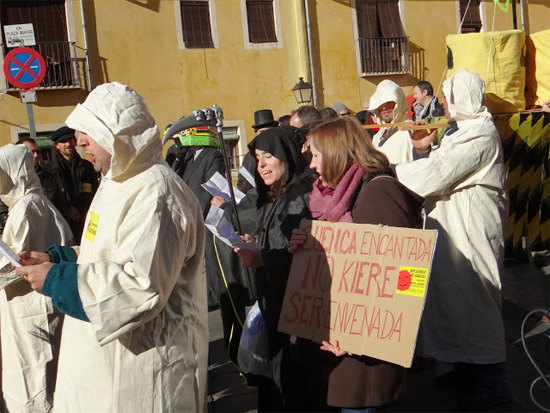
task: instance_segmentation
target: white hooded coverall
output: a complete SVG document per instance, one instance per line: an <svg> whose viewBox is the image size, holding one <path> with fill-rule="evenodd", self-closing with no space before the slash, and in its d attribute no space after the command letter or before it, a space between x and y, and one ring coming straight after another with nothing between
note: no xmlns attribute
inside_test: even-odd
<svg viewBox="0 0 550 413"><path fill-rule="evenodd" d="M451 118L457 122L458 130L443 137L439 148L432 150L429 157L396 167L398 179L409 188L426 198L427 229L438 229L438 239L428 293L417 345L421 354L443 361L483 364L501 363L506 360L503 322L501 315L501 287L499 269L503 259L504 247L503 235L508 215L508 198L506 188L501 142L490 113L484 105L485 84L479 76L464 69L444 82L443 88Z"/></svg>
<svg viewBox="0 0 550 413"><path fill-rule="evenodd" d="M196 198L187 186L164 161L158 128L141 97L130 88L119 83L107 83L94 89L83 104L79 104L66 120L68 126L87 134L112 155L111 167L103 178L89 210L77 262L78 294L89 322L67 316L63 331L55 403L55 412L193 412L206 410L206 380L208 347L206 289L204 262L204 227L201 209Z"/></svg>
<svg viewBox="0 0 550 413"><path fill-rule="evenodd" d="M0 287L3 291L0 295L1 330L2 352L2 390L5 403L9 412L50 412L52 406L63 315L53 307L51 299L32 290L29 284L16 274L9 262L2 256L0 260ZM2 237L3 241L16 252L35 250L42 251L52 244L56 243L67 245L73 242L73 236L67 222L43 194L39 179L34 170L33 156L26 145L10 145L0 148L0 198L9 208L9 214Z"/></svg>
<svg viewBox="0 0 550 413"><path fill-rule="evenodd" d="M409 133L408 131L399 131L396 126L388 128L382 128L373 136L373 144L376 149L384 153L392 164L406 163L412 161L412 146ZM396 123L410 121L406 115L408 108L408 103L404 94L399 85L388 79L381 82L370 99L369 104L369 111L375 112L381 105L387 102L395 102L395 107L393 111L393 119L390 123ZM379 117L377 123L383 123Z"/></svg>

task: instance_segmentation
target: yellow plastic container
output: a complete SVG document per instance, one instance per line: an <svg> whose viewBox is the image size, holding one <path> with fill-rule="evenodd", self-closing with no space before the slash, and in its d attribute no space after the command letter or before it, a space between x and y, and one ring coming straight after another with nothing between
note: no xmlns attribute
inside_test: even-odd
<svg viewBox="0 0 550 413"><path fill-rule="evenodd" d="M512 113L525 109L526 104L524 95L525 83L525 32L520 30L512 30L510 31L498 31L486 33L475 33L448 35L446 39L448 49L448 68L447 77L452 76L464 67L468 70L479 74L486 83L486 105L493 114Z"/></svg>

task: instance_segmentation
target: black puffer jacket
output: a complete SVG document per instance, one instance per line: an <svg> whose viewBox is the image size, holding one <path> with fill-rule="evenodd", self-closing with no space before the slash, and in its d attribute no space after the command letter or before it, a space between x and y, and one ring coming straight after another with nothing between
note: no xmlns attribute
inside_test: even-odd
<svg viewBox="0 0 550 413"><path fill-rule="evenodd" d="M75 153L73 160L70 164L57 152L49 164L43 166L43 171L39 174L45 195L50 199L65 218L70 226L76 241L80 243L84 223L91 202L99 185L96 172L94 170L92 163L80 157L79 153ZM77 209L81 216L81 220L75 221L70 219L68 211L71 206Z"/></svg>

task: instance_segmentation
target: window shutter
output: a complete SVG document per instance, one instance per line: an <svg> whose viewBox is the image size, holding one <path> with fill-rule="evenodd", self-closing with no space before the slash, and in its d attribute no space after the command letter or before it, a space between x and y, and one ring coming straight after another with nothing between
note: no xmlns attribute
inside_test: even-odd
<svg viewBox="0 0 550 413"><path fill-rule="evenodd" d="M409 73L409 43L401 21L398 0L356 0L356 6L358 33L358 43L361 59L361 72L367 74L384 74Z"/></svg>
<svg viewBox="0 0 550 413"><path fill-rule="evenodd" d="M212 31L211 32L209 2L205 1L180 1L183 38L186 48L213 48Z"/></svg>
<svg viewBox="0 0 550 413"><path fill-rule="evenodd" d="M404 37L406 35L401 22L398 4L398 0L376 0L378 18L380 26L381 37L387 38L388 37Z"/></svg>
<svg viewBox="0 0 550 413"><path fill-rule="evenodd" d="M398 0L357 0L356 4L359 38L404 37L406 35L401 22L398 4Z"/></svg>
<svg viewBox="0 0 550 413"><path fill-rule="evenodd" d="M463 19L462 33L473 33L480 32L482 25L479 9L480 5L480 0L471 0L468 8L469 0L460 0L460 10L461 22ZM466 16L464 17L465 12L466 12Z"/></svg>
<svg viewBox="0 0 550 413"><path fill-rule="evenodd" d="M356 3L357 21L359 38L371 38L380 37L378 21L376 7L376 0L357 0Z"/></svg>
<svg viewBox="0 0 550 413"><path fill-rule="evenodd" d="M246 0L249 38L250 43L258 43L277 42L275 27L273 8L273 0Z"/></svg>

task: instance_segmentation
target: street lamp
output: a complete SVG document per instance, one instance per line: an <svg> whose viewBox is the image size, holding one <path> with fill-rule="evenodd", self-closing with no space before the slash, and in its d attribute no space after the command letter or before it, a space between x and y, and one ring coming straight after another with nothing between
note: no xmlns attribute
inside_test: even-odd
<svg viewBox="0 0 550 413"><path fill-rule="evenodd" d="M294 94L296 100L299 105L306 104L311 102L313 88L311 84L303 81L303 77L299 77L299 82L294 86L292 90Z"/></svg>

